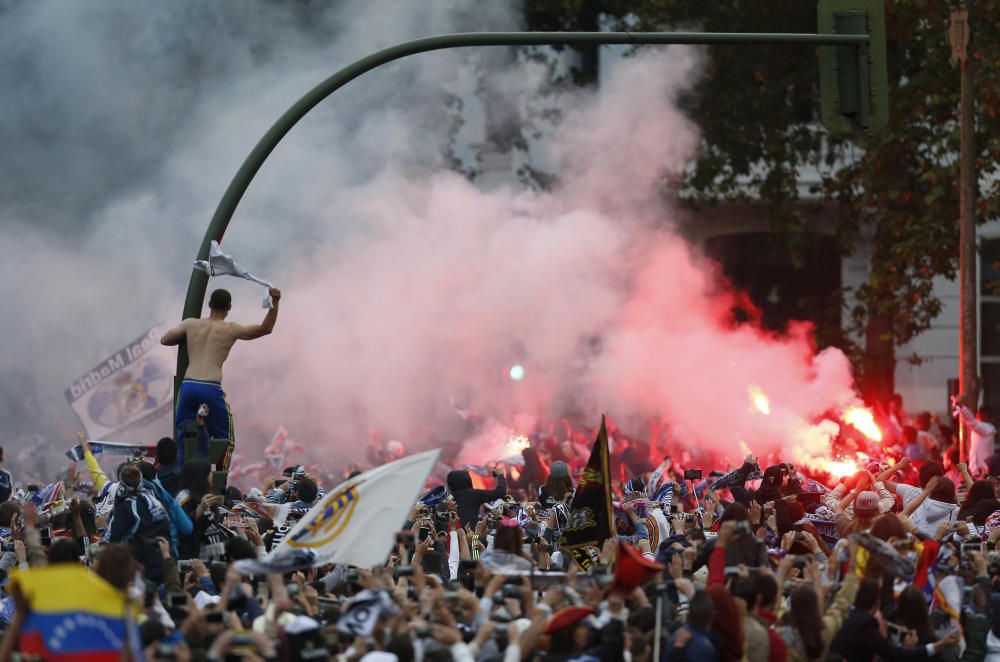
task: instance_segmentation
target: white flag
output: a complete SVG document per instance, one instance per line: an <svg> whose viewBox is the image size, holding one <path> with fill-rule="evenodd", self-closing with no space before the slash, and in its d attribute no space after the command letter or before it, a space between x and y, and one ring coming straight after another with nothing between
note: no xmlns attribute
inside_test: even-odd
<svg viewBox="0 0 1000 662"><path fill-rule="evenodd" d="M398 610L395 604L386 592L367 589L360 592L349 601L336 625L337 630L351 634L356 637L370 637L377 623L383 616L397 615Z"/></svg>
<svg viewBox="0 0 1000 662"><path fill-rule="evenodd" d="M428 476L437 461L440 451L436 449L411 456L377 467L346 481L331 491L305 515L270 554L260 561L238 562L234 566L242 572L255 574L277 570L287 571L292 567L323 565L333 563L369 567L382 563L393 546L395 537L417 499Z"/></svg>
<svg viewBox="0 0 1000 662"><path fill-rule="evenodd" d="M274 287L271 283L258 278L252 274L244 267L238 263L229 255L222 251L217 241L213 240L210 245L209 261L195 260L194 266L211 276L230 275L246 279L268 288ZM263 308L271 308L273 304L269 292L264 297Z"/></svg>

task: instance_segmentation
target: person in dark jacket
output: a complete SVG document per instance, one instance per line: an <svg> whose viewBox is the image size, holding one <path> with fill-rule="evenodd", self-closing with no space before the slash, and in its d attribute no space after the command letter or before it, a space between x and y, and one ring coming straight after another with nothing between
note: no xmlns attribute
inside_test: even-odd
<svg viewBox="0 0 1000 662"><path fill-rule="evenodd" d="M497 481L496 487L491 490L474 489L470 475L467 470L452 470L447 476L447 486L455 500L460 521L463 527L467 524L473 524L477 521L481 504L501 498L507 495L507 484L503 473L498 469L494 469L493 474Z"/></svg>
<svg viewBox="0 0 1000 662"><path fill-rule="evenodd" d="M662 652L660 662L717 662L719 658L718 651L718 638L710 631L715 615L715 608L711 595L705 591L697 591L690 600L687 623L672 634Z"/></svg>
<svg viewBox="0 0 1000 662"><path fill-rule="evenodd" d="M158 441L155 452L157 469L156 474L162 486L172 497L176 497L180 489L179 483L178 448L176 441L169 437L164 437Z"/></svg>
<svg viewBox="0 0 1000 662"><path fill-rule="evenodd" d="M127 544L134 558L144 565L147 579L155 583L160 583L163 579L163 557L155 538L170 538L170 523L168 513L162 504L147 490L142 487L142 477L139 467L131 463L122 468L111 521L109 527L108 542Z"/></svg>
<svg viewBox="0 0 1000 662"><path fill-rule="evenodd" d="M870 662L877 655L884 660L916 661L932 659L944 647L957 644L959 640L958 632L950 634L944 638L925 645L917 645L917 637L914 632L912 647L905 648L894 644L881 634L875 614L878 610L880 589L877 582L867 580L861 584L854 602L851 612L834 638L830 646L831 658L838 654L841 659L853 662Z"/></svg>
<svg viewBox="0 0 1000 662"><path fill-rule="evenodd" d="M223 526L222 496L213 494L211 479L211 466L207 460L201 458L187 461L181 470L180 477L180 491L176 500L193 523L193 529L190 535L179 535L179 543L181 558L198 558L203 561L220 560L224 557L224 545L226 540L232 536L231 532Z"/></svg>
<svg viewBox="0 0 1000 662"><path fill-rule="evenodd" d="M524 464L517 479L508 479L509 488L515 489L526 490L533 486L536 488L544 484L550 472L541 459L537 450L531 446L522 450L521 454L524 460Z"/></svg>

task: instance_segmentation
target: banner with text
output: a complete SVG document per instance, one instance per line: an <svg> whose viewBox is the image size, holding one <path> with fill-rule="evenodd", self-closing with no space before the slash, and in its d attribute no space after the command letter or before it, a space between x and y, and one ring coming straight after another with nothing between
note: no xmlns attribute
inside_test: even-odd
<svg viewBox="0 0 1000 662"><path fill-rule="evenodd" d="M163 328L156 326L126 345L96 366L74 380L65 392L66 399L75 412L91 438L100 438L132 426L147 424L170 412L172 408L173 373L170 350L159 343Z"/></svg>

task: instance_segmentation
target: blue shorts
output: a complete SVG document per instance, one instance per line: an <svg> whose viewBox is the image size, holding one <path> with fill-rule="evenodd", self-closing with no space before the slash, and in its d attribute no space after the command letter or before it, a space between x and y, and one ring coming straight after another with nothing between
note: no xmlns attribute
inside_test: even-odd
<svg viewBox="0 0 1000 662"><path fill-rule="evenodd" d="M175 428L178 440L183 438L183 422L188 420L195 421L200 404L206 404L209 409L205 424L210 437L217 439L229 439L235 442L234 435L233 417L220 382L184 378L178 393L175 410Z"/></svg>

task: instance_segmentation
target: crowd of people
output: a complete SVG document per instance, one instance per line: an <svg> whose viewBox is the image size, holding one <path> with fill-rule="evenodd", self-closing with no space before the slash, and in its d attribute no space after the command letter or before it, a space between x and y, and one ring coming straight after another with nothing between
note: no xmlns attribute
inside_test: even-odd
<svg viewBox="0 0 1000 662"><path fill-rule="evenodd" d="M0 477L0 543L2 659L293 660L505 660L693 661L874 660L1000 660L1000 456L979 446L972 465L958 462L952 430L928 414L909 419L899 406L880 420L886 438L878 445L867 443L858 471L838 479L810 468L748 455L738 467L697 465L705 459L660 440L637 439L609 425L610 466L599 476L589 467L598 431L565 425L529 435L518 460L487 467L453 467L439 480L432 477L384 554L361 566L321 566L256 576L238 572L240 560L264 558L342 477L295 464L278 468L255 485L220 484L202 444L193 457L182 457L173 438L159 440L153 457L136 457L105 467L82 435L83 466L72 460L45 484L25 485L5 472ZM40 576L73 571L71 584L94 585L122 597L122 613L109 626L116 657L59 657L70 627L45 631ZM566 544L566 535L595 513L581 509L574 498L596 479L611 490L608 533L588 558ZM991 442L990 411L957 411ZM375 443L377 461L394 461L406 450Z"/></svg>

